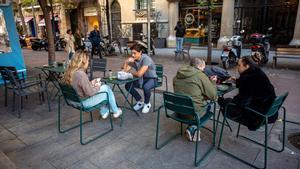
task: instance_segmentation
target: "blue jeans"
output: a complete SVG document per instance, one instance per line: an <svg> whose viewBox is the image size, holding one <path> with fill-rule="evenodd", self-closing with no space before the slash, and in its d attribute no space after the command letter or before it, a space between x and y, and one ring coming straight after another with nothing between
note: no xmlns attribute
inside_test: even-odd
<svg viewBox="0 0 300 169"><path fill-rule="evenodd" d="M83 101L83 106L86 107L92 107L100 103L105 100L107 100L107 96L106 93L100 93L95 95L94 95ZM116 102L115 97L111 88L107 85L102 85L100 88L99 92L107 92L108 94L109 100L109 104L110 108L114 113L118 112L118 108ZM105 106L101 106L100 110L100 114L102 115L106 113L108 110L109 109Z"/></svg>
<svg viewBox="0 0 300 169"><path fill-rule="evenodd" d="M144 103L147 104L150 102L151 93L151 89L155 87L157 83L157 79L155 78L148 78L150 79L145 79L144 78L142 87L144 94L144 99L145 97ZM141 100L141 96L140 95L135 88L139 88L140 86L140 85L139 81L133 81L135 82L127 83L125 86L126 90L134 97L136 101L140 101ZM130 91L129 90L131 86L132 84L132 87Z"/></svg>
<svg viewBox="0 0 300 169"><path fill-rule="evenodd" d="M177 52L181 52L183 49L183 44L184 38L182 37L176 37L176 50Z"/></svg>

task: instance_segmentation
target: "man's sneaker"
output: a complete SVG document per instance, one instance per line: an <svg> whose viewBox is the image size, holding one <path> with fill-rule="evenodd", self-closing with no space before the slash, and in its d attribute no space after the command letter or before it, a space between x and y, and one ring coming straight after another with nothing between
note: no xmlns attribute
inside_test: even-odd
<svg viewBox="0 0 300 169"><path fill-rule="evenodd" d="M150 101L148 104L145 104L142 110L142 113L146 114L147 113L148 113L151 107Z"/></svg>
<svg viewBox="0 0 300 169"><path fill-rule="evenodd" d="M122 109L118 108L118 111L114 113L113 112L113 117L116 118L118 118L121 114L122 116Z"/></svg>
<svg viewBox="0 0 300 169"><path fill-rule="evenodd" d="M105 112L103 115L102 113L102 118L105 119L109 116L109 111Z"/></svg>
<svg viewBox="0 0 300 169"><path fill-rule="evenodd" d="M143 108L144 104L144 102L142 102L138 101L134 107L133 107L135 111L137 111Z"/></svg>
<svg viewBox="0 0 300 169"><path fill-rule="evenodd" d="M197 136L197 127L195 125L191 125L193 126L190 126L186 129L185 134L185 135L189 141L191 141L196 142L198 138L198 142L199 141L201 140L200 135L200 134L201 133L199 129L199 133L197 138L196 134Z"/></svg>

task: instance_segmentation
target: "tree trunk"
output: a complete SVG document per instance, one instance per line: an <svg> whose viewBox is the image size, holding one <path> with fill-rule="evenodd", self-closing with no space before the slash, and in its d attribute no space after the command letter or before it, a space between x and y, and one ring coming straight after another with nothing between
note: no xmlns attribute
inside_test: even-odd
<svg viewBox="0 0 300 169"><path fill-rule="evenodd" d="M51 9L47 8L47 0L38 0L38 1L43 12L45 21L47 37L48 41L48 64L51 65L52 65L55 60L55 54L54 37L52 27L52 25L50 17L50 10Z"/></svg>
<svg viewBox="0 0 300 169"><path fill-rule="evenodd" d="M18 12L20 16L22 24L22 30L23 28L22 33L25 34L29 35L29 32L26 26L26 25L23 13L22 12L22 6L21 8L22 4L22 2L21 4L19 0L17 2L17 6Z"/></svg>
<svg viewBox="0 0 300 169"><path fill-rule="evenodd" d="M110 12L110 8L109 5L110 7L109 0L106 0L106 11L107 23L108 35L110 43L112 40L111 32L110 23L110 15L109 17L111 10Z"/></svg>

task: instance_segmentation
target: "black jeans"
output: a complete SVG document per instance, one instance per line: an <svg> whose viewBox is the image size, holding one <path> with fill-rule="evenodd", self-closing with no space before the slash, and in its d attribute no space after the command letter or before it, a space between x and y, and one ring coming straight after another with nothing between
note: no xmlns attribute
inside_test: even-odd
<svg viewBox="0 0 300 169"><path fill-rule="evenodd" d="M242 124L248 127L249 130L256 130L260 125L263 119L261 118L257 115L252 112L250 112L246 110L241 107L237 106L229 106L227 110L227 112L226 117L232 120ZM225 99L221 97L218 100L218 102L221 108L222 113L224 116L226 105L234 101L233 100L232 98L227 98Z"/></svg>
<svg viewBox="0 0 300 169"><path fill-rule="evenodd" d="M92 59L95 51L96 51L100 59L102 59L102 56L100 50L100 46L98 45L92 45L91 57Z"/></svg>
<svg viewBox="0 0 300 169"><path fill-rule="evenodd" d="M150 102L151 93L151 89L152 89L156 86L157 82L157 79L155 78L148 78L150 79L145 79L144 78L142 87L144 94L144 99L145 97L144 103L147 104ZM140 88L140 84L139 81L133 81L135 82L127 83L125 86L125 87L128 92L132 84L132 89L130 90L130 94L134 97L136 101L140 101L141 100L141 96L140 95L136 90L135 88Z"/></svg>

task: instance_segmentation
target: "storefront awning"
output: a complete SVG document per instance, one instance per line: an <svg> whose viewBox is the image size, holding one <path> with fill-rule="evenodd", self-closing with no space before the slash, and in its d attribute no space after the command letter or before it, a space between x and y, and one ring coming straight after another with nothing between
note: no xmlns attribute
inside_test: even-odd
<svg viewBox="0 0 300 169"><path fill-rule="evenodd" d="M45 19L41 19L43 20L39 21L38 26L45 26ZM59 21L59 17L55 17L55 21Z"/></svg>
<svg viewBox="0 0 300 169"><path fill-rule="evenodd" d="M27 17L24 17L24 19L25 23L26 23L33 19L33 17L31 16ZM17 22L20 22L21 26L22 24L21 18L17 18Z"/></svg>

